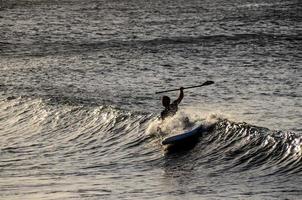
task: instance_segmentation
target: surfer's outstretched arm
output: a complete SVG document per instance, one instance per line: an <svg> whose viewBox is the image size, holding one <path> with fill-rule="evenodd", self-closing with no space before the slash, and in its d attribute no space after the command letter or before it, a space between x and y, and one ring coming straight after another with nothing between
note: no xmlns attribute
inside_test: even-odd
<svg viewBox="0 0 302 200"><path fill-rule="evenodd" d="M178 99L173 102L178 104L177 105L181 102L184 96L184 91L183 93L184 88L182 86L180 89L180 93Z"/></svg>

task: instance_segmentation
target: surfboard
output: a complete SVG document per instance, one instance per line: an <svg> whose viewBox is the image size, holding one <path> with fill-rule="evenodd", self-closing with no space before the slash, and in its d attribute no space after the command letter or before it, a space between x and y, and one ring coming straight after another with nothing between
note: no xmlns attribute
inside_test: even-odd
<svg viewBox="0 0 302 200"><path fill-rule="evenodd" d="M199 125L192 128L192 129L183 133L167 137L162 140L162 145L169 145L178 144L183 142L187 142L185 141L193 139L200 137L202 134L202 133L208 130L208 127L207 127L203 125Z"/></svg>

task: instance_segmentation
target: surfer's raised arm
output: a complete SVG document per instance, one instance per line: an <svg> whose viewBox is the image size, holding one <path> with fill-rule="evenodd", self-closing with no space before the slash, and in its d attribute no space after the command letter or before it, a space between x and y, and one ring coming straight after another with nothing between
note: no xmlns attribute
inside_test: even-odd
<svg viewBox="0 0 302 200"><path fill-rule="evenodd" d="M184 91L183 93L184 88L182 87L180 87L179 91L180 89L180 93L178 99L177 99L173 102L176 103L178 105L182 100L184 96Z"/></svg>

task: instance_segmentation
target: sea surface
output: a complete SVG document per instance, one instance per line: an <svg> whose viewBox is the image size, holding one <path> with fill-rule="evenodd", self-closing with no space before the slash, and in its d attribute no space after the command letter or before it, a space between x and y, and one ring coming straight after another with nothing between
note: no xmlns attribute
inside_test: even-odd
<svg viewBox="0 0 302 200"><path fill-rule="evenodd" d="M119 0L0 0L0 199L41 200L84 199L138 199L172 200L185 199L201 200L216 199L295 199L302 200L302 4L299 0ZM186 117L193 124L211 125L212 130L202 133L194 145L187 148L170 151L160 143L164 137L180 133L186 129ZM154 94L158 91L202 84L210 79L216 84L183 91L185 96L176 115L162 123L157 119L162 109L161 100L162 95L168 95L173 99L178 98L178 91L164 94Z"/></svg>

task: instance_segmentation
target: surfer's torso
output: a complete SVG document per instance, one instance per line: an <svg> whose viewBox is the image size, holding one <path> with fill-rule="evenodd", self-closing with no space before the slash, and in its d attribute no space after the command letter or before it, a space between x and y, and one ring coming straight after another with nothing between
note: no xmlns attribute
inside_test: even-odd
<svg viewBox="0 0 302 200"><path fill-rule="evenodd" d="M161 113L161 118L163 121L166 117L170 117L174 115L175 115L178 109L178 103L179 102L175 101L173 103L168 106L170 107L166 107L165 110L164 109Z"/></svg>

